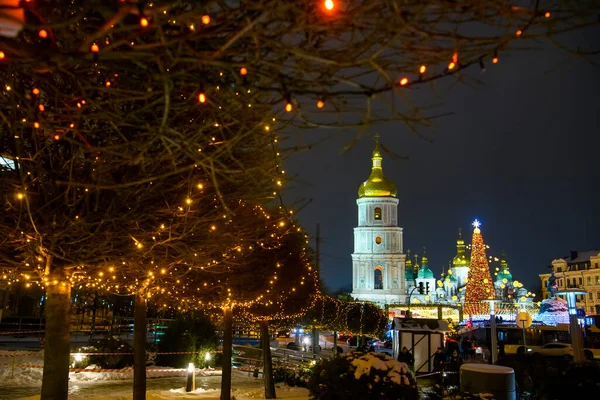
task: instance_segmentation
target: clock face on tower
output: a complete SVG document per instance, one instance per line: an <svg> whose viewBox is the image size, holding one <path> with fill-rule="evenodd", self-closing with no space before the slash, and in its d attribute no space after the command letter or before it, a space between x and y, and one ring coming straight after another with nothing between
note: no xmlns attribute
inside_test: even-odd
<svg viewBox="0 0 600 400"><path fill-rule="evenodd" d="M381 236L376 236L375 241L375 243L379 245L380 244L382 243L382 239Z"/></svg>

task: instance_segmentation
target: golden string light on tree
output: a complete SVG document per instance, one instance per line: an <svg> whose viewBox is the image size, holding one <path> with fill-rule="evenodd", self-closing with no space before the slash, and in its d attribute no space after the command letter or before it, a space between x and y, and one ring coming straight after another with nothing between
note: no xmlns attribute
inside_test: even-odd
<svg viewBox="0 0 600 400"><path fill-rule="evenodd" d="M476 219L473 223L474 230L473 232L471 252L471 263L469 269L466 288L464 310L465 314L476 315L482 314L486 315L489 314L489 305L482 303L482 300L495 299L495 290L486 254L485 246L480 228L480 222Z"/></svg>

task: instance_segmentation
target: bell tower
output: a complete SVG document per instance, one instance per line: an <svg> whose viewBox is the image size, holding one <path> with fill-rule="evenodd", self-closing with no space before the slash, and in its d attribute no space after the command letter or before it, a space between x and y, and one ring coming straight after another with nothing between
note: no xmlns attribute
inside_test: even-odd
<svg viewBox="0 0 600 400"><path fill-rule="evenodd" d="M378 304L382 307L388 304L400 304L404 302L406 295L405 261L406 257L403 253L403 229L398 226L397 208L398 204L396 185L383 176L382 165L382 157L379 141L379 136L375 134L375 148L372 154L372 167L370 177L359 186L357 203L358 207L358 225L354 230L354 251L352 255L353 277L353 288L352 297L358 300L367 300Z"/></svg>

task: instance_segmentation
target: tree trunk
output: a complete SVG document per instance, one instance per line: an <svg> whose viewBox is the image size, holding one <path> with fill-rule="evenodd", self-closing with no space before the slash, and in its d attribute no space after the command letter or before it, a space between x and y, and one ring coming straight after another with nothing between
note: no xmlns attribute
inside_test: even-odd
<svg viewBox="0 0 600 400"><path fill-rule="evenodd" d="M135 295L134 320L134 337L133 341L134 355L134 366L133 389L133 400L146 400L146 332L147 324L146 319L147 315L147 304L146 299L142 293Z"/></svg>
<svg viewBox="0 0 600 400"><path fill-rule="evenodd" d="M337 336L338 334L335 330L333 333L333 356L335 357L337 354Z"/></svg>
<svg viewBox="0 0 600 400"><path fill-rule="evenodd" d="M223 307L224 314L223 317L223 329L224 333L223 342L222 374L221 389L221 395L220 400L230 400L231 392L232 364L232 344L233 339L232 324L232 311L231 307Z"/></svg>
<svg viewBox="0 0 600 400"><path fill-rule="evenodd" d="M316 327L312 327L312 351L313 355L316 355L320 353L319 346L320 346L319 339L319 331Z"/></svg>
<svg viewBox="0 0 600 400"><path fill-rule="evenodd" d="M70 301L71 287L69 281L62 275L52 276L50 284L46 289L45 326L44 353L44 365L40 400L66 400L68 396L68 388L70 357L70 332L69 328L70 320ZM53 284L55 279L57 283Z"/></svg>
<svg viewBox="0 0 600 400"><path fill-rule="evenodd" d="M92 310L92 316L90 332L90 338L93 338L95 327L96 317L97 313L97 309L95 306Z"/></svg>
<svg viewBox="0 0 600 400"><path fill-rule="evenodd" d="M263 354L263 374L265 393L265 399L275 399L276 397L275 385L274 381L272 363L270 344L269 325L267 320L261 320L260 324L261 338Z"/></svg>

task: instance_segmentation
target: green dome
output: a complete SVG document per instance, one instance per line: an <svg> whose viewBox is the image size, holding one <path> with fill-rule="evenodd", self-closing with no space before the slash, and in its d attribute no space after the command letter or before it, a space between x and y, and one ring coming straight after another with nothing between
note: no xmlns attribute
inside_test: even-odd
<svg viewBox="0 0 600 400"><path fill-rule="evenodd" d="M433 277L433 273L427 266L423 266L419 271L418 274L418 278L421 279L432 279Z"/></svg>
<svg viewBox="0 0 600 400"><path fill-rule="evenodd" d="M457 279L452 275L448 275L445 279L445 281L453 282L457 282Z"/></svg>
<svg viewBox="0 0 600 400"><path fill-rule="evenodd" d="M407 267L405 271L405 279L408 281L412 281L414 280L414 276L413 269L412 267Z"/></svg>
<svg viewBox="0 0 600 400"><path fill-rule="evenodd" d="M385 177L382 170L382 158L381 151L379 146L378 137L376 137L376 146L372 155L372 170L368 179L362 183L358 190L358 194L359 198L368 197L396 197L397 191L396 185Z"/></svg>
<svg viewBox="0 0 600 400"><path fill-rule="evenodd" d="M504 253L501 256L500 267L500 271L498 272L496 281L500 281L502 282L505 278L508 282L513 280L512 274L510 273L506 259L506 253L502 252Z"/></svg>
<svg viewBox="0 0 600 400"><path fill-rule="evenodd" d="M496 281L502 281L505 279L507 279L507 281L512 281L513 279L512 275L508 269L506 268L504 269L502 269L497 275Z"/></svg>

